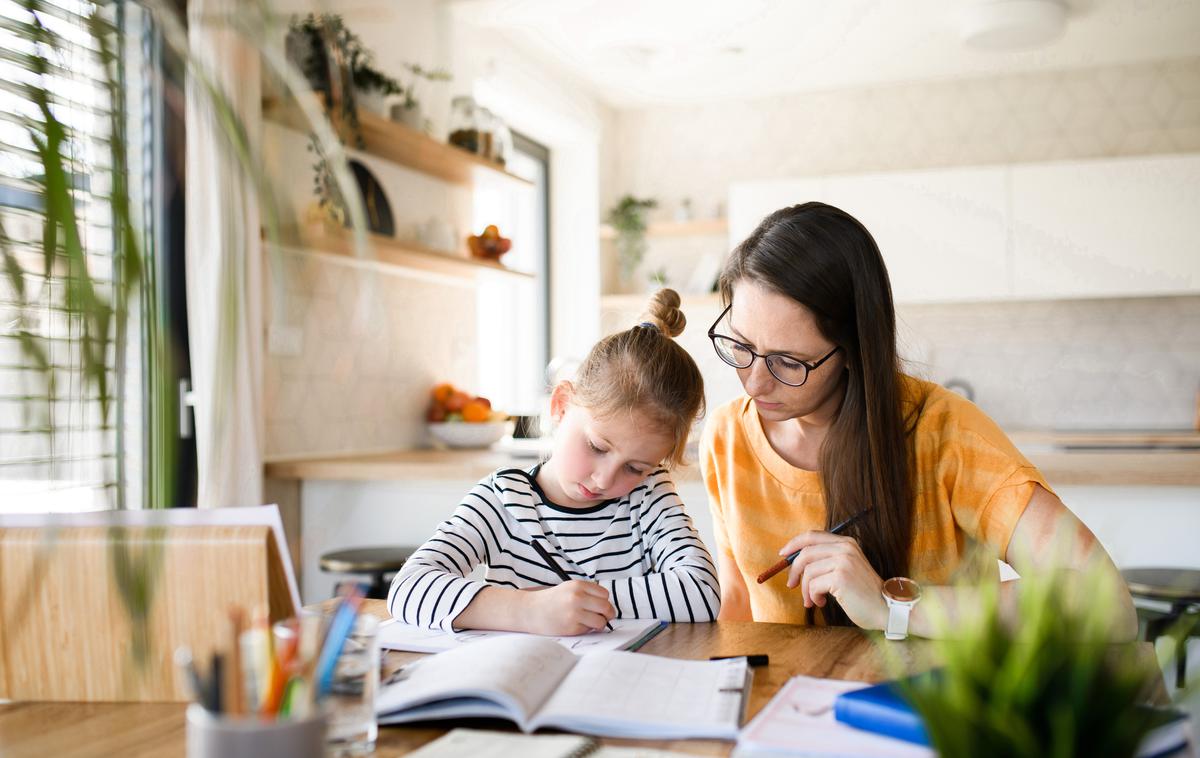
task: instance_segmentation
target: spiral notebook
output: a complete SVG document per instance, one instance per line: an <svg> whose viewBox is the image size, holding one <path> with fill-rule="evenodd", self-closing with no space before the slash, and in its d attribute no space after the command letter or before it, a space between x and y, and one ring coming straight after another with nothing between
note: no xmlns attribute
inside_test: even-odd
<svg viewBox="0 0 1200 758"><path fill-rule="evenodd" d="M509 758L514 755L529 758L679 758L687 754L642 747L623 747L601 746L597 739L576 735L528 735L498 731L457 728L408 755L412 758L461 758L466 755L472 758Z"/></svg>

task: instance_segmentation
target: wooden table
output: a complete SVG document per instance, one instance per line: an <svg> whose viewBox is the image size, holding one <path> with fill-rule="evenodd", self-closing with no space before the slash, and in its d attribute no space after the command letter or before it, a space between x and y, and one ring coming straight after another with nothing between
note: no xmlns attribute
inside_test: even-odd
<svg viewBox="0 0 1200 758"><path fill-rule="evenodd" d="M753 717L790 677L798 674L873 682L892 676L882 654L882 635L845 628L811 628L792 625L749 622L718 622L707 624L672 624L643 647L642 652L685 659L706 659L711 656L769 653L770 665L756 669L747 707L747 719ZM16 703L0 706L0 754L6 758L70 755L89 756L182 756L185 751L184 704ZM511 727L496 721L444 722L445 726L381 726L375 756L400 756L440 736L452 726L463 725L502 729ZM644 745L700 755L728 756L733 743L709 740L663 741L603 740L614 745ZM886 644L908 671L927 669L932 651L930 642L913 640ZM393 651L385 655L388 672L420 655ZM369 612L386 618L383 601L367 601ZM1153 651L1143 642L1141 652L1153 658ZM1164 689L1158 699L1166 699Z"/></svg>

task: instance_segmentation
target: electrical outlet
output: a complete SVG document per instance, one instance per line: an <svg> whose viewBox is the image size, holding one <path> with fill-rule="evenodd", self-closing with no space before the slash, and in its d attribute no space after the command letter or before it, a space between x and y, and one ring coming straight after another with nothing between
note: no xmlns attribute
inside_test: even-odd
<svg viewBox="0 0 1200 758"><path fill-rule="evenodd" d="M303 329L295 326L271 325L268 331L268 354L274 356L281 356L288 357L301 355L303 345Z"/></svg>

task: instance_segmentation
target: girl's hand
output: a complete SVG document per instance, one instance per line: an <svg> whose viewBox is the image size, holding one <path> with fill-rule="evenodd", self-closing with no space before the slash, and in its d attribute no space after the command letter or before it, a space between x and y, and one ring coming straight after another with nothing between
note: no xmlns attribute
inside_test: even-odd
<svg viewBox="0 0 1200 758"><path fill-rule="evenodd" d="M524 625L529 632L545 635L578 635L605 628L606 623L616 615L615 607L611 604L608 590L596 583L580 580L571 580L550 588L540 588L526 593Z"/></svg>
<svg viewBox="0 0 1200 758"><path fill-rule="evenodd" d="M784 556L801 549L788 572L787 587L792 588L799 586L805 607L825 607L828 595L832 595L855 624L864 629L882 629L886 628L887 608L882 595L883 581L869 563L855 539L822 531L810 531L801 534L789 541L779 553Z"/></svg>

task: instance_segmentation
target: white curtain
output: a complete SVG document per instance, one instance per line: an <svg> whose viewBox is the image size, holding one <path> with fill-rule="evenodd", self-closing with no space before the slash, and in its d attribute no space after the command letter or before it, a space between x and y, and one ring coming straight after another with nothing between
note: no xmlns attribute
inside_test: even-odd
<svg viewBox="0 0 1200 758"><path fill-rule="evenodd" d="M204 85L190 78L187 87L186 261L188 317L198 461L198 506L205 508L261 504L263 495L263 297L259 210L253 186L225 139ZM228 14L236 11L237 0L189 0L188 7L190 48L196 57L230 99L252 141L261 133L260 66L257 52L225 24Z"/></svg>

